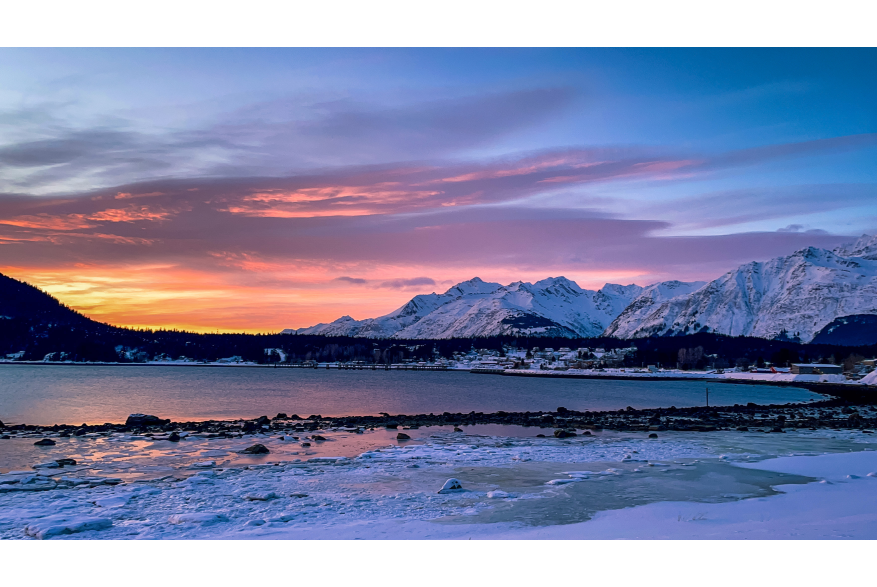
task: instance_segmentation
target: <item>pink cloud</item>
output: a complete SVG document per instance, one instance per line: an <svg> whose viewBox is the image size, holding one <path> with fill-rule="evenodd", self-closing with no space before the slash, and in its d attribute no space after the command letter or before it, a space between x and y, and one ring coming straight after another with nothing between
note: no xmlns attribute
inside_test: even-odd
<svg viewBox="0 0 877 587"><path fill-rule="evenodd" d="M82 214L70 214L62 216L54 216L47 213L32 215L24 215L0 220L0 224L25 228L43 229L50 230L75 230L92 228L97 226L95 223L86 221L86 215Z"/></svg>
<svg viewBox="0 0 877 587"><path fill-rule="evenodd" d="M526 207L520 202L533 195L550 196L556 188L615 182L663 179L710 173L716 169L871 140L859 137L703 157L647 152L635 149L582 149L526 155L483 163L413 164L335 169L282 178L236 178L156 181L64 197L0 196L0 271L41 284L82 281L86 275L100 286L78 306L99 313L105 310L95 300L118 296L119 283L140 292L130 304L117 300L110 316L120 324L125 311L140 311L165 288L176 297L151 325L215 324L215 317L183 318L198 302L185 289L212 296L211 311L225 311L236 302L241 309L234 321L253 329L280 328L277 316L255 308L254 298L271 299L276 307L307 308L305 318L287 310L282 326L305 326L310 320L338 317L351 302L370 315L391 311L414 292L434 289L436 283L479 276L509 282L528 276L559 274L594 279L615 275L645 283L662 279L712 279L740 263L787 253L805 245L833 246L845 238L812 232L756 233L687 237L657 236L671 227L654 207L640 206L625 219L596 211ZM739 217L785 214L790 202L820 210L836 205L819 189L804 198L794 189L781 198L720 194L678 200L674 218L711 225ZM859 201L874 196L865 189L854 192ZM164 285L150 289L149 279Z"/></svg>

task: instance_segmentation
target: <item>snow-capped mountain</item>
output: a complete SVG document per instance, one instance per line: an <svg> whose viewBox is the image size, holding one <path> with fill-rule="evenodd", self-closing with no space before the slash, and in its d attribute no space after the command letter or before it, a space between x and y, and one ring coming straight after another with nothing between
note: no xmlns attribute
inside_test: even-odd
<svg viewBox="0 0 877 587"><path fill-rule="evenodd" d="M575 282L562 277L544 279L534 284L518 281L505 286L476 278L456 285L443 294L419 295L397 310L382 317L358 321L346 316L328 324L319 324L313 327L283 331L290 333L382 338L386 337L415 339L493 336L502 334L513 335L575 336L588 337L598 336L642 290L641 286L608 284L597 291L581 289Z"/></svg>
<svg viewBox="0 0 877 587"><path fill-rule="evenodd" d="M877 237L865 235L853 243L828 250L811 247L765 262L748 263L693 291L651 303L635 301L608 327L604 334L620 338L632 338L704 332L751 336L770 339L786 336L808 342L824 327L839 317L860 314L877 314Z"/></svg>
<svg viewBox="0 0 877 587"><path fill-rule="evenodd" d="M564 277L550 278L535 283L515 282L505 286L476 279L460 283L441 294L419 295L394 312L378 318L356 321L347 315L331 323L284 332L290 333L383 338L432 339L502 335L527 335L596 337L601 335L626 339L707 332L768 338L786 337L806 342L838 318L857 315L877 315L877 236L864 235L856 241L830 250L809 247L769 261L747 263L711 282L668 281L647 286L607 284L598 291L585 290Z"/></svg>

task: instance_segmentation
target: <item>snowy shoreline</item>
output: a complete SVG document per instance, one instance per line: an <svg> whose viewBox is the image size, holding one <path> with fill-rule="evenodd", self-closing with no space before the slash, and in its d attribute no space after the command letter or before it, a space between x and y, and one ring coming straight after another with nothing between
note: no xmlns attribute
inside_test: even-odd
<svg viewBox="0 0 877 587"><path fill-rule="evenodd" d="M728 372L724 373L674 370L653 372L647 372L636 370L614 369L604 369L599 371L587 369L569 369L564 371L512 369L507 369L498 374L509 376L519 376L572 378L650 380L701 380L723 382L748 382L793 384L798 383L822 383L864 385L860 382L848 380L842 375L823 375L779 373Z"/></svg>
<svg viewBox="0 0 877 587"><path fill-rule="evenodd" d="M729 372L722 373L698 371L666 370L651 372L632 369L578 369L556 370L473 368L467 365L462 367L450 366L437 371L465 372L509 376L560 378L605 379L648 381L652 380L669 381L703 380L707 381L776 384L821 383L870 387L877 387L877 378L866 380L851 380L842 375L818 375L812 374ZM372 371L381 372L385 370L381 365L374 369L370 366L352 366L339 368L331 364L321 364L306 367L245 362L214 362L206 363L187 361L152 361L139 363L0 360L0 365L57 366L175 367L217 367L283 369L295 368L306 369ZM418 371L415 364L409 371Z"/></svg>
<svg viewBox="0 0 877 587"><path fill-rule="evenodd" d="M0 474L0 538L162 539L549 538L877 538L877 476L877 441L861 431L799 430L781 434L722 432L700 433L662 432L656 440L642 433L602 432L569 438L537 438L536 431L514 426L472 427L462 434L447 427L406 431L411 441L395 440L396 430L319 430L323 442L260 433L242 438L219 438L190 433L176 442L161 442L134 434L113 434L57 439L56 446L32 447L33 437L0 441L7 457L31 446L32 466ZM437 493L448 478L459 479L463 489ZM271 451L262 455L240 454L257 442ZM73 459L77 464L56 465L63 458Z"/></svg>

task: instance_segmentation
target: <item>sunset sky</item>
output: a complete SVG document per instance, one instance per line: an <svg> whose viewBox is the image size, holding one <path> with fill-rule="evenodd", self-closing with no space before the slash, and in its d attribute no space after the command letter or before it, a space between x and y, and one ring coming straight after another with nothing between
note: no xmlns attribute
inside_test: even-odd
<svg viewBox="0 0 877 587"><path fill-rule="evenodd" d="M214 331L270 332L327 322L346 314L360 319L388 313L418 293L438 292L473 276L504 283L563 275L593 290L607 282L647 284L666 279L712 279L743 262L767 259L809 245L830 247L877 229L877 49L551 49L343 49L0 49L0 273L37 285L92 318L118 325Z"/></svg>

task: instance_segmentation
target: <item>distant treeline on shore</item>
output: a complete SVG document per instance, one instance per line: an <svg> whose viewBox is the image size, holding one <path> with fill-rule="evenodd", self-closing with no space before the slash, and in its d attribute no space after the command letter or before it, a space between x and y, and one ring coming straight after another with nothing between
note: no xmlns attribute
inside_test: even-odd
<svg viewBox="0 0 877 587"><path fill-rule="evenodd" d="M657 337L628 340L609 338L514 337L508 336L431 340L375 339L286 334L201 334L175 330L150 330L115 327L92 320L60 303L57 299L28 284L0 275L0 357L39 361L49 357L54 360L119 362L141 362L158 358L210 361L233 357L258 363L315 361L319 362L362 361L369 363L397 363L410 360L427 361L437 358L451 358L454 353L466 353L473 349L487 349L502 354L509 348L525 349L553 347L610 349L635 346L637 351L624 356L626 366L650 364L676 366L681 355L698 357L686 367L697 368L707 365L725 367L760 365L766 362L783 366L790 362L827 361L839 363L852 356L874 357L877 352L877 345L855 347L728 336L705 333L674 337Z"/></svg>

